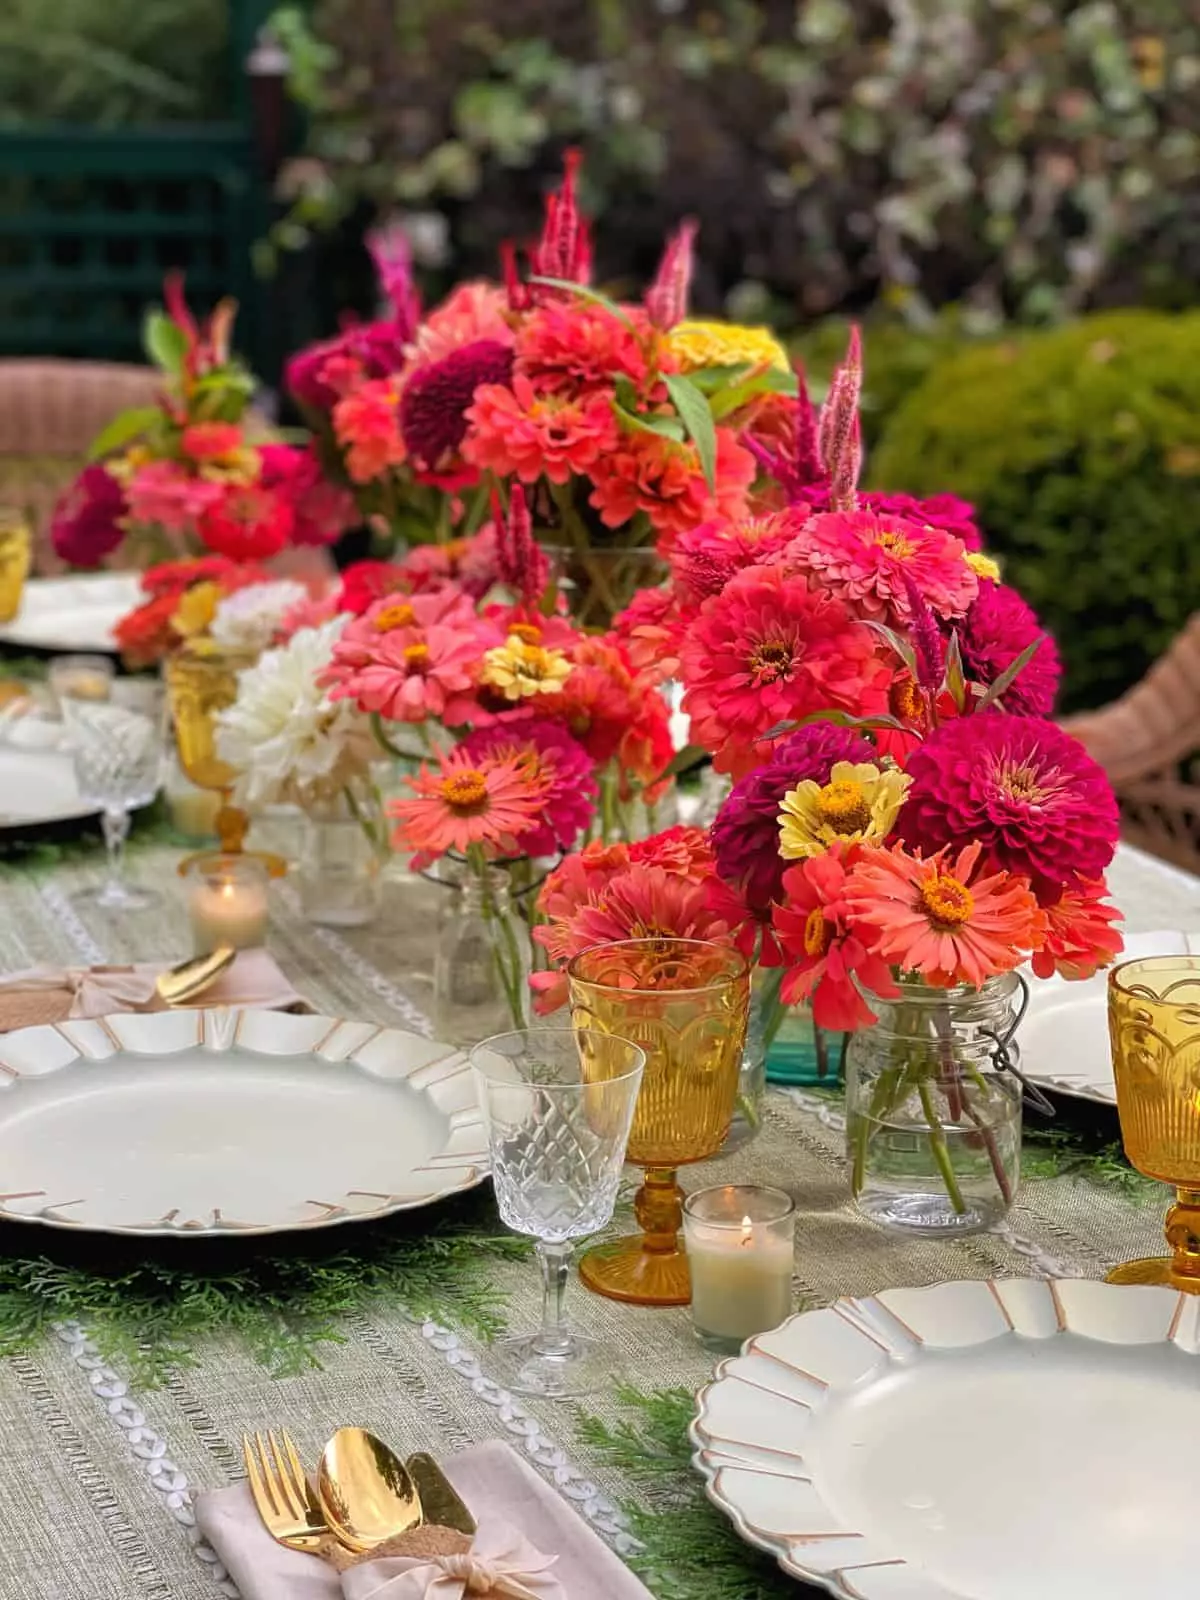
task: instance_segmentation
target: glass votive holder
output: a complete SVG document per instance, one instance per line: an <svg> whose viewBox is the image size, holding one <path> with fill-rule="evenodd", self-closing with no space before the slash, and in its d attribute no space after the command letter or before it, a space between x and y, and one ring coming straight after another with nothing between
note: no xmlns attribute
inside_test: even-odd
<svg viewBox="0 0 1200 1600"><path fill-rule="evenodd" d="M719 1353L737 1352L747 1338L778 1326L791 1314L794 1255L794 1201L783 1189L753 1185L723 1185L688 1194L684 1204L684 1232L692 1285L692 1311L695 1334L704 1348Z"/></svg>
<svg viewBox="0 0 1200 1600"><path fill-rule="evenodd" d="M192 929L194 954L203 956L223 946L239 949L264 946L268 919L268 874L262 863L254 857L215 852L195 858L185 872L185 888L188 912Z"/></svg>
<svg viewBox="0 0 1200 1600"><path fill-rule="evenodd" d="M115 668L113 659L98 655L65 655L53 658L48 668L48 682L56 701L66 698L96 702L108 701L111 697Z"/></svg>

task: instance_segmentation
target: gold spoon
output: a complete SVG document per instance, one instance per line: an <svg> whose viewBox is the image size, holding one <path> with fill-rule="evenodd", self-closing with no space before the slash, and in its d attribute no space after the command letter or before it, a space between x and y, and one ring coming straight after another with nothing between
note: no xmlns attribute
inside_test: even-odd
<svg viewBox="0 0 1200 1600"><path fill-rule="evenodd" d="M190 958L162 972L156 980L156 989L160 998L169 1006L180 1005L199 994L233 963L236 953L233 947L221 946L209 953Z"/></svg>
<svg viewBox="0 0 1200 1600"><path fill-rule="evenodd" d="M360 1554L371 1550L384 1541L423 1524L423 1512L417 1489L402 1460L384 1443L365 1429L347 1427L338 1429L326 1445L318 1469L318 1496L329 1527L344 1546Z"/></svg>

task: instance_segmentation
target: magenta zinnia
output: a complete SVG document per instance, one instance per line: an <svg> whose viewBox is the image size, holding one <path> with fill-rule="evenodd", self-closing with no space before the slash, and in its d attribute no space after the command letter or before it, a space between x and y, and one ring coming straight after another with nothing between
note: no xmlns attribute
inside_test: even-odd
<svg viewBox="0 0 1200 1600"><path fill-rule="evenodd" d="M457 748L464 759L486 758L521 761L545 785L537 821L521 838L522 852L531 856L548 856L572 848L594 815L597 790L593 763L581 745L558 723L535 717L524 717L475 730Z"/></svg>
<svg viewBox="0 0 1200 1600"><path fill-rule="evenodd" d="M958 850L978 840L983 846L985 864L1028 876L1043 903L1056 898L1063 885L1102 875L1115 850L1120 828L1116 802L1105 774L1080 743L1049 721L989 711L943 722L909 758L907 769L913 783L896 824L899 838L929 855L948 845Z"/></svg>
<svg viewBox="0 0 1200 1600"><path fill-rule="evenodd" d="M51 524L51 536L55 553L72 565L88 567L97 565L118 547L125 535L124 519L128 510L123 488L104 466L98 463L85 467L56 504Z"/></svg>
<svg viewBox="0 0 1200 1600"><path fill-rule="evenodd" d="M782 798L806 779L825 785L836 762L866 763L877 759L873 746L855 731L828 723L815 723L788 736L775 747L768 763L738 781L713 823L711 833L717 868L722 879L741 892L756 915L768 914L772 903L781 899L783 876L791 863L781 858L778 817Z"/></svg>
<svg viewBox="0 0 1200 1600"><path fill-rule="evenodd" d="M1002 696L1005 709L1022 716L1048 716L1052 711L1062 673L1062 665L1055 643L1045 635L1033 610L1016 591L996 582L982 581L978 595L959 628L959 641L968 678L987 686L997 679L1028 646L1040 638L1038 648Z"/></svg>

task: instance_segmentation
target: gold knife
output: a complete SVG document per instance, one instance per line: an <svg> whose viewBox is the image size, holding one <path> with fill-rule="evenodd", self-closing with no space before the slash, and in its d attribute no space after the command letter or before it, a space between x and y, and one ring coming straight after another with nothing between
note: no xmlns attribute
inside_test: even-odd
<svg viewBox="0 0 1200 1600"><path fill-rule="evenodd" d="M419 1495L425 1524L450 1528L472 1537L477 1529L476 1521L442 1470L429 1454L421 1452L409 1456L405 1464Z"/></svg>

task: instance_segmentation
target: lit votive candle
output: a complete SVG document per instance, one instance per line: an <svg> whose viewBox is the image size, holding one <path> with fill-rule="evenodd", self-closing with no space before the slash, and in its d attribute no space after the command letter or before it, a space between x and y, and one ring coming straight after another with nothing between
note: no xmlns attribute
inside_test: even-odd
<svg viewBox="0 0 1200 1600"><path fill-rule="evenodd" d="M114 675L114 663L109 657L90 655L70 655L53 658L49 667L48 678L52 692L57 697L97 702L110 700Z"/></svg>
<svg viewBox="0 0 1200 1600"><path fill-rule="evenodd" d="M779 1325L791 1314L794 1247L794 1204L788 1193L776 1188L747 1185L726 1185L698 1191L685 1198L684 1231L692 1285L692 1317L697 1337L706 1348L724 1352L738 1350L745 1339Z"/></svg>
<svg viewBox="0 0 1200 1600"><path fill-rule="evenodd" d="M239 949L264 945L268 918L268 876L262 864L252 857L214 853L199 858L189 867L186 876L188 909L192 927L194 951L197 955L206 954L224 945Z"/></svg>

